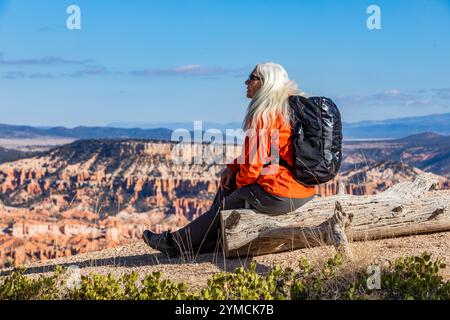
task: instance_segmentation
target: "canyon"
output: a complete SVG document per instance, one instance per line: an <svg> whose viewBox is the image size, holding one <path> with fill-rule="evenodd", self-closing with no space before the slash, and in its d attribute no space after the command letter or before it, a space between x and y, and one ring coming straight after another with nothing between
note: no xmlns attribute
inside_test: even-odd
<svg viewBox="0 0 450 320"><path fill-rule="evenodd" d="M218 188L219 176L225 162L240 154L240 145L224 145L213 152L207 144L190 144L181 150L178 143L153 140L126 139L122 140L78 140L23 159L0 164L0 266L19 265L29 262L73 255L118 246L140 239L143 230L150 229L159 232L166 230L176 230L196 218L208 209ZM318 196L327 196L342 192L354 194L371 194L379 192L400 181L410 181L423 171L401 159L415 161L427 155L414 153L403 144L407 151L401 153L399 145L383 146L384 151L380 151L380 145L365 143L344 147L344 160L341 172L334 180L317 188ZM213 158L226 153L226 160L221 162L207 161L180 161L179 155L189 160L200 152ZM439 187L444 189L449 187L448 172L439 176ZM399 160L391 155L400 153ZM389 156L384 158L379 154L383 152Z"/></svg>

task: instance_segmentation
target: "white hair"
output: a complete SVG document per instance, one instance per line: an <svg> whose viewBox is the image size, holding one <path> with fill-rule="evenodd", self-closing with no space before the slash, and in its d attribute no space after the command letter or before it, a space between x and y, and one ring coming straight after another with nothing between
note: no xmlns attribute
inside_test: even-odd
<svg viewBox="0 0 450 320"><path fill-rule="evenodd" d="M291 112L289 104L289 95L304 95L304 93L298 89L297 85L294 81L290 80L286 71L281 65L271 62L256 65L256 76L261 77L261 87L254 96L248 106L246 115L243 122L243 129L246 130L252 128L269 128L277 117L281 116L287 125L291 123Z"/></svg>

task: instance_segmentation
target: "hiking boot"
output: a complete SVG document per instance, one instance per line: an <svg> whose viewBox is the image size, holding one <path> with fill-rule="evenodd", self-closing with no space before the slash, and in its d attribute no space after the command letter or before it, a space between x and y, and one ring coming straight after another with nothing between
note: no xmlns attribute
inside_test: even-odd
<svg viewBox="0 0 450 320"><path fill-rule="evenodd" d="M143 239L146 244L152 248L157 250L161 252L171 258L178 257L179 253L178 252L172 243L170 243L169 237L170 235L168 231L166 231L160 234L154 233L148 229L143 232Z"/></svg>

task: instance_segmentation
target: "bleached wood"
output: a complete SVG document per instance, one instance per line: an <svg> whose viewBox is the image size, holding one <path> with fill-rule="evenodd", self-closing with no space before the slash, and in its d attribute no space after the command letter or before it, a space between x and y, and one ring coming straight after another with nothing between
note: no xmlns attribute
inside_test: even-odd
<svg viewBox="0 0 450 320"><path fill-rule="evenodd" d="M346 237L351 241L359 241L423 233L446 231L450 230L450 190L439 191L435 190L437 183L435 176L429 173L425 173L418 176L414 182L405 182L397 184L380 194L368 196L340 195L314 199L295 211L281 215L264 214L247 209L221 211L221 221L225 252L227 257L248 256L272 253L325 244L333 244L346 250L345 241L340 242L335 240L337 232L332 233L333 229L342 229L341 236ZM343 207L341 211L335 209L339 206Z"/></svg>

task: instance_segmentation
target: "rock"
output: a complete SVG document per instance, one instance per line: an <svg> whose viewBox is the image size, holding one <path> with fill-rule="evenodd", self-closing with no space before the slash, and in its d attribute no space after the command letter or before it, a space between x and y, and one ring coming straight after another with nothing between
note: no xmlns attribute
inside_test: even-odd
<svg viewBox="0 0 450 320"><path fill-rule="evenodd" d="M16 257L20 263L46 258L47 259L100 249L141 239L142 231L148 228L158 232L178 229L208 210L217 191L219 173L224 168L222 163L209 165L193 163L179 163L171 157L175 143L139 140L80 140L48 151L38 156L0 164L0 188L1 194L0 225L7 225L0 234L0 266L9 258ZM347 194L376 193L400 181L411 181L421 171L415 168L387 162L370 168L343 171L338 178L345 186ZM317 188L323 196L337 194L337 180ZM228 157L232 158L238 155L240 148L230 147ZM442 187L449 181L441 179Z"/></svg>

